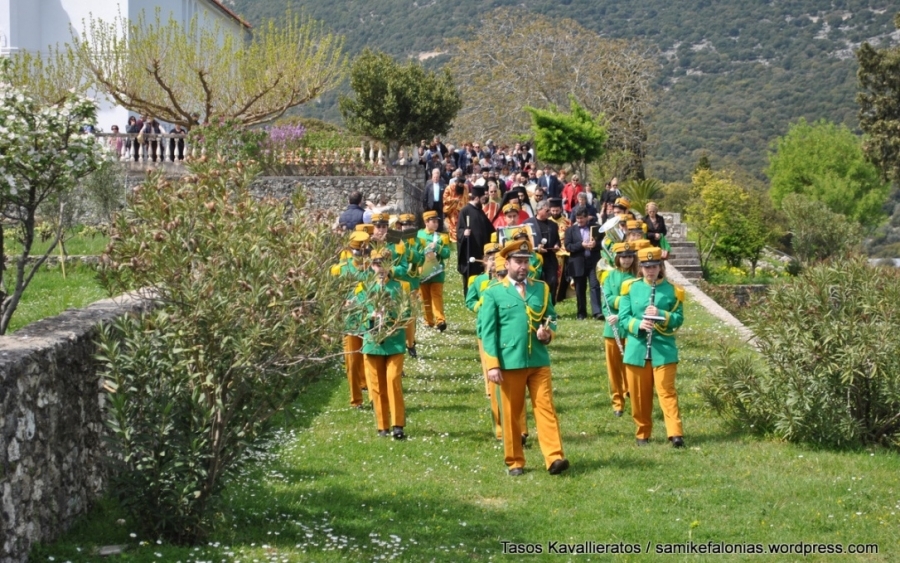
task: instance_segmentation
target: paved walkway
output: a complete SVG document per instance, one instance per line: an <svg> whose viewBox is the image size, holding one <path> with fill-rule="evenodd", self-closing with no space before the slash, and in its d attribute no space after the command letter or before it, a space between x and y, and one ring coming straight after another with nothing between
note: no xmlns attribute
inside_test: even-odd
<svg viewBox="0 0 900 563"><path fill-rule="evenodd" d="M756 342L754 334L745 325L696 286L672 265L668 263L666 265L666 277L672 282L683 286L686 292L690 294L695 301L717 318L734 328L743 340L756 347Z"/></svg>

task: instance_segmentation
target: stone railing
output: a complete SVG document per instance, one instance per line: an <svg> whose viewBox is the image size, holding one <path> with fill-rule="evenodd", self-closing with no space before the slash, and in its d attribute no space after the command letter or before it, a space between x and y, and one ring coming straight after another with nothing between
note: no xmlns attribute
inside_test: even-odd
<svg viewBox="0 0 900 563"><path fill-rule="evenodd" d="M26 562L33 543L53 541L102 494L107 481L103 460L106 454L101 437L104 432L103 412L105 396L97 370L94 338L101 324L145 307L149 302L130 296L96 302L84 309L70 311L29 325L10 336L0 336L0 543L0 563Z"/></svg>

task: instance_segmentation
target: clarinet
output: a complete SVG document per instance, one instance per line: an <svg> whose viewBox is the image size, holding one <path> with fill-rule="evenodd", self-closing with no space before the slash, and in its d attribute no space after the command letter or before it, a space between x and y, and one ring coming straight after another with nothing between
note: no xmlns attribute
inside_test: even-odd
<svg viewBox="0 0 900 563"><path fill-rule="evenodd" d="M653 334L654 330L652 326L647 332L646 343L646 350L645 361L651 361L651 350ZM651 281L651 291L648 306L655 306L655 302L656 280Z"/></svg>

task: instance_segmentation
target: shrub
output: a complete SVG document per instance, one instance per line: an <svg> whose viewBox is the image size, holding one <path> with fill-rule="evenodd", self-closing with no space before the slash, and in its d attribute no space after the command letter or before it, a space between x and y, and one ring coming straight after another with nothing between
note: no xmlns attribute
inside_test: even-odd
<svg viewBox="0 0 900 563"><path fill-rule="evenodd" d="M791 233L791 244L795 255L805 264L851 253L858 251L862 238L861 230L858 224L849 220L844 216L831 210L823 203L799 194L788 194L782 201L782 208L787 217Z"/></svg>
<svg viewBox="0 0 900 563"><path fill-rule="evenodd" d="M900 446L900 330L900 273L897 269L872 267L862 258L838 260L810 267L799 276L770 289L767 307L755 309L749 314L749 323L757 338L765 367L756 369L749 360L736 357L734 351L724 350L710 368L703 392L710 404L730 421L764 431L770 431L789 440L833 446L876 444Z"/></svg>
<svg viewBox="0 0 900 563"><path fill-rule="evenodd" d="M211 524L224 476L238 468L243 453L264 432L268 420L297 397L309 380L319 374L339 350L340 311L350 287L321 266L335 258L340 243L327 231L332 218L304 207L297 196L290 217L285 202L252 199L246 188L254 175L239 162L207 162L202 158L191 166L192 175L172 184L156 176L135 191L131 207L116 217L107 253L101 259L101 281L111 293L138 288L150 288L160 306L154 311L121 321L102 332L99 353L106 388L109 392L109 419L113 449L119 462L115 490L146 535L178 543L193 543L203 538Z"/></svg>

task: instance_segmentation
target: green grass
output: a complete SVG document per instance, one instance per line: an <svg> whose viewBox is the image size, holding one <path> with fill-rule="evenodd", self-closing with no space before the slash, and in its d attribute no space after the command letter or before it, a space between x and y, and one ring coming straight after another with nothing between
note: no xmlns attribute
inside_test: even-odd
<svg viewBox="0 0 900 563"><path fill-rule="evenodd" d="M86 230L82 227L75 230L75 234L70 234L65 243L65 250L68 255L101 255L109 243L109 237L98 233L93 229ZM46 252L53 239L42 240L36 234L36 240L33 245L30 254L39 256ZM13 237L9 237L4 241L6 256L15 256L21 253L21 245ZM59 255L60 250L58 245L51 254Z"/></svg>
<svg viewBox="0 0 900 563"><path fill-rule="evenodd" d="M526 449L527 466L524 477L507 477L500 445L491 437L489 413L475 351L471 314L464 310L457 276L450 276L445 291L450 329L443 335L419 327L419 361L406 359L405 394L410 438L404 443L377 437L372 412L351 410L344 373L336 363L289 411L270 443L227 489L221 521L206 545L188 548L157 544L156 538L140 537L116 503L107 499L55 543L35 548L30 561L95 561L98 545L127 544L126 554L108 561L441 561L840 561L895 561L900 555L900 457L886 450L825 451L764 439L727 427L702 401L697 387L717 345L737 340L729 329L689 301L679 339L682 355L677 381L687 448L674 451L665 441L661 413L656 408L652 446L638 449L634 444L634 425L629 417L613 418L607 391L599 322L574 320L574 301L560 305L560 331L552 346L555 395L570 471L557 478L546 473L537 443ZM879 555L760 556L548 555L548 541L625 543L655 546L669 542L788 543L876 543ZM503 555L501 541L542 544L543 556Z"/></svg>
<svg viewBox="0 0 900 563"><path fill-rule="evenodd" d="M58 314L70 308L81 308L93 302L107 297L106 292L99 285L94 268L81 264L68 264L65 280L59 267L48 268L42 266L26 289L10 323L8 334L35 321ZM15 276L15 270L7 270L7 276ZM14 278L10 278L9 282L14 282Z"/></svg>

